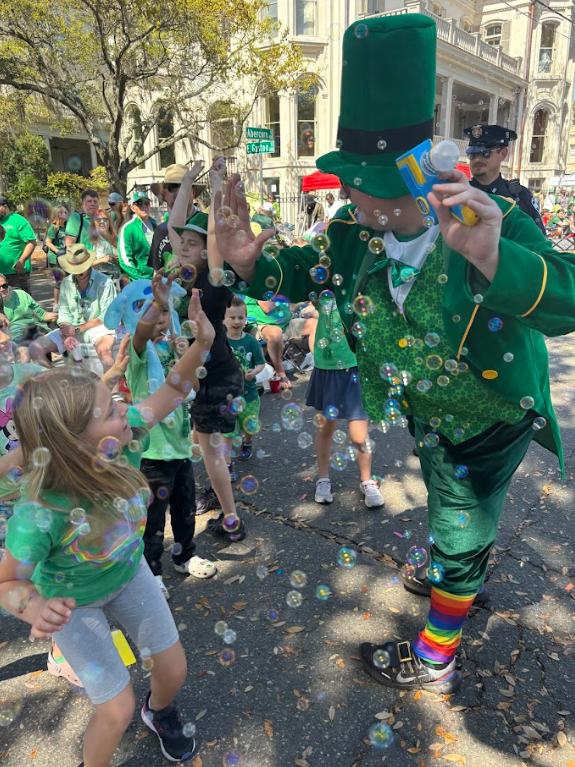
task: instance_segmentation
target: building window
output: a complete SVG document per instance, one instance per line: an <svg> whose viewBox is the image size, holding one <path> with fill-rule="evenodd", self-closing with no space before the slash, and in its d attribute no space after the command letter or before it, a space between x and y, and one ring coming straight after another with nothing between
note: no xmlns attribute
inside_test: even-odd
<svg viewBox="0 0 575 767"><path fill-rule="evenodd" d="M367 0L367 6L366 15L372 15L385 12L385 0Z"/></svg>
<svg viewBox="0 0 575 767"><path fill-rule="evenodd" d="M535 114L533 126L533 132L531 145L530 158L530 163L538 163L543 162L545 137L548 119L548 112L543 109L539 109Z"/></svg>
<svg viewBox="0 0 575 767"><path fill-rule="evenodd" d="M173 110L165 106L160 106L157 113L158 143L163 139L171 138L174 133L174 125ZM170 165L175 163L175 146L172 144L164 148L160 149L160 167L165 168Z"/></svg>
<svg viewBox="0 0 575 767"><path fill-rule="evenodd" d="M280 103L279 95L276 91L275 93L268 93L265 97L265 125L273 130L273 137L275 149L271 156L274 157L279 157L281 153Z"/></svg>
<svg viewBox="0 0 575 767"><path fill-rule="evenodd" d="M554 43L555 39L556 24L547 22L549 23L543 23L541 29L541 42L540 46L538 72L544 74L550 73L552 64Z"/></svg>
<svg viewBox="0 0 575 767"><path fill-rule="evenodd" d="M468 33L471 33L472 25L470 21L465 19L464 18L461 22L461 26L464 31Z"/></svg>
<svg viewBox="0 0 575 767"><path fill-rule="evenodd" d="M316 0L296 0L296 35L309 36L316 36L316 15L317 7Z"/></svg>
<svg viewBox="0 0 575 767"><path fill-rule="evenodd" d="M496 46L500 46L501 42L502 28L501 24L487 26L485 30L485 35L484 39L489 45Z"/></svg>
<svg viewBox="0 0 575 767"><path fill-rule="evenodd" d="M439 2L435 2L431 1L428 4L429 11L436 15L436 16L443 17L445 16L445 10Z"/></svg>
<svg viewBox="0 0 575 767"><path fill-rule="evenodd" d="M276 21L278 20L278 0L267 0L267 7L263 11L265 16L272 19Z"/></svg>
<svg viewBox="0 0 575 767"><path fill-rule="evenodd" d="M316 106L317 88L313 85L305 85L301 84L298 88L297 93L297 118L298 140L298 157L311 157L315 156L316 133Z"/></svg>
<svg viewBox="0 0 575 767"><path fill-rule="evenodd" d="M529 178L528 183L528 187L533 193L540 192L546 179L542 178Z"/></svg>

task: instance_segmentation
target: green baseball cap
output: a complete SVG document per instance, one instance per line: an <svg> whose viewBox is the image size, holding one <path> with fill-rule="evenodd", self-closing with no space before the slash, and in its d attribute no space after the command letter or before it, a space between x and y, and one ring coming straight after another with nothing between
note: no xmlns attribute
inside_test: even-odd
<svg viewBox="0 0 575 767"><path fill-rule="evenodd" d="M143 191L135 191L133 194L131 203L133 204L141 200L145 200L150 201L150 199L147 193Z"/></svg>
<svg viewBox="0 0 575 767"><path fill-rule="evenodd" d="M183 231L195 231L207 237L208 213L198 212L197 211L184 227L172 227L180 236Z"/></svg>

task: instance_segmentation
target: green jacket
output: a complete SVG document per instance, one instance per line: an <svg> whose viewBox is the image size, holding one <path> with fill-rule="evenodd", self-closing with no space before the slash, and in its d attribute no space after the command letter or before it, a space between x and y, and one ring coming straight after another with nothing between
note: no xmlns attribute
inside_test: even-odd
<svg viewBox="0 0 575 767"><path fill-rule="evenodd" d="M142 228L142 221L135 215L129 222L124 225L120 231L118 241L118 259L121 270L127 274L131 280L144 279L151 279L153 275L153 269L147 265L151 244L146 237ZM148 218L151 225L155 231L157 225L154 219Z"/></svg>
<svg viewBox="0 0 575 767"><path fill-rule="evenodd" d="M548 420L551 427L535 433L535 438L545 447L556 453L563 467L563 458L559 430L550 397L547 349L544 336L558 336L575 331L575 253L556 253L531 219L516 207L516 203L505 198L492 196L503 212L500 260L497 272L491 284L460 254L450 249L440 239L436 245L443 248L447 282L441 291L445 333L455 358L460 359L462 348L468 349L465 360L481 383L512 402L519 403L527 395L534 398L533 409ZM330 239L331 275L338 274L344 278L340 288L335 288L330 280L320 287L310 277L310 269L317 265L318 255L311 246L283 249L275 260L258 259L254 278L246 294L259 299L269 290L265 283L266 276L276 277L276 292L295 301L306 300L309 293L325 289L334 290L341 316L348 329L356 319L342 308L360 292L367 278L367 271L379 257L371 253L359 235L363 227L354 219L354 206L345 206L330 223L327 231ZM488 323L495 313L503 320L505 332L489 332ZM503 363L503 355L513 354L513 364ZM461 322L452 322L453 315L461 315ZM479 304L473 296L483 296ZM369 236L377 233L368 229Z"/></svg>

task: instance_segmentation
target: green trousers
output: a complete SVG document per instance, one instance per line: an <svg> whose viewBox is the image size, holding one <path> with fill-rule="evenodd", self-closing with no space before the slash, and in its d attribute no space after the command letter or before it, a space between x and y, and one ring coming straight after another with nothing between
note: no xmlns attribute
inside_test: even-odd
<svg viewBox="0 0 575 767"><path fill-rule="evenodd" d="M499 521L511 480L527 451L534 433L532 426L536 413L529 411L523 420L516 424L497 423L484 432L465 442L455 445L442 435L436 448L428 448L423 445L423 438L429 427L415 419L415 436L424 480L428 490L428 506L429 532L431 537L430 561L443 566L443 575L436 587L454 595L469 595L478 591L484 580L490 552L496 538ZM460 475L468 473L464 479L457 479L456 466Z"/></svg>

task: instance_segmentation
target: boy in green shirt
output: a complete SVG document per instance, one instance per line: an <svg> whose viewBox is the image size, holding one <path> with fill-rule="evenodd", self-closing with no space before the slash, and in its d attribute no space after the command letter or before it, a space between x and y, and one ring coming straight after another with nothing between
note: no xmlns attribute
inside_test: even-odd
<svg viewBox="0 0 575 767"><path fill-rule="evenodd" d="M247 321L247 311L245 302L235 295L225 313L224 324L226 326L228 342L243 370L245 378L244 389L245 406L238 414L235 433L224 435L233 439L235 435L241 434L242 440L239 453L240 458L251 459L253 449L252 445L253 435L260 431L259 415L260 407L259 395L257 390L256 377L265 367L265 360L261 346L251 334L243 332Z"/></svg>
<svg viewBox="0 0 575 767"><path fill-rule="evenodd" d="M10 322L9 331L12 341L17 344L27 340L31 341L39 330L47 333L51 329L42 322L55 322L58 316L56 312L46 312L27 292L15 288L11 288L5 275L0 274L0 295L3 299L4 313Z"/></svg>

